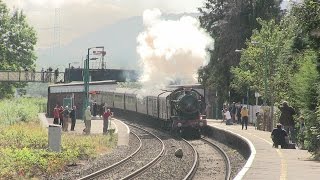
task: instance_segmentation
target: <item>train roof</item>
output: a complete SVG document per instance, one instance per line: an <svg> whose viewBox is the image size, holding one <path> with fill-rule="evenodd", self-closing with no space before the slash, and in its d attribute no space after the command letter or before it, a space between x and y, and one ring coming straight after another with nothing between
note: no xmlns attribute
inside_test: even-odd
<svg viewBox="0 0 320 180"><path fill-rule="evenodd" d="M71 86L84 85L84 82L82 81L72 81L74 82L67 83L63 83L53 84L49 85L49 87L53 87L66 86ZM118 83L114 80L108 80L104 81L94 81L88 83L91 85L107 84L116 84Z"/></svg>
<svg viewBox="0 0 320 180"><path fill-rule="evenodd" d="M49 88L49 93L62 93L69 92L67 93L74 92L83 92L84 90L84 83L82 82L73 82L71 83L63 84L59 84L49 85L48 90ZM89 91L105 91L106 89L113 90L117 88L117 86L116 81L111 80L109 81L100 81L90 82L89 85Z"/></svg>
<svg viewBox="0 0 320 180"><path fill-rule="evenodd" d="M188 84L174 85L169 85L168 88L177 88L175 89L182 88L203 88L203 85L196 83L198 84Z"/></svg>
<svg viewBox="0 0 320 180"><path fill-rule="evenodd" d="M191 88L199 90L200 89L202 93L203 86L200 84L194 84L174 85L170 85L162 89L147 89L125 88L119 88L115 80L109 80L107 81L100 81L90 82L89 87L89 91L111 92L131 94L139 94L143 97L144 96L157 96L162 97L167 96L172 92L180 88ZM59 84L49 85L48 90L49 88L49 93L62 93L69 92L67 93L78 92L83 92L84 90L84 83L82 82L73 82L71 83L63 84ZM164 93L164 92L168 92L169 93Z"/></svg>

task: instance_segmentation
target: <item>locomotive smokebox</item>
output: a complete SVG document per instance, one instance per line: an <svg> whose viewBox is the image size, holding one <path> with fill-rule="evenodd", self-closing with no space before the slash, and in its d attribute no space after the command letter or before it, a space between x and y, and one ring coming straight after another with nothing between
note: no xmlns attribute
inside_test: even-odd
<svg viewBox="0 0 320 180"><path fill-rule="evenodd" d="M195 113L199 111L200 107L198 100L195 95L189 94L185 94L187 95L184 95L179 98L178 109L183 113L190 114Z"/></svg>

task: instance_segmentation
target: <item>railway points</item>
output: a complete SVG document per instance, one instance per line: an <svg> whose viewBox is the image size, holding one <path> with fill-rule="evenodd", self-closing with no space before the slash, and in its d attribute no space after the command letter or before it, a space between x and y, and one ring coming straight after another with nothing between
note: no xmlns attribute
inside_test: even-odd
<svg viewBox="0 0 320 180"><path fill-rule="evenodd" d="M270 137L270 132L257 130L253 126L249 126L247 130L241 130L241 125L225 125L225 123L221 123L221 120L207 120L209 126L234 133L247 139L252 143L256 151L255 157L253 159L251 165L246 165L247 171L244 173L240 173L235 179L251 180L252 179L279 179L298 180L302 179L315 180L319 179L320 175L320 163L310 160L311 154L305 150L295 149L277 149L272 147L272 141Z"/></svg>

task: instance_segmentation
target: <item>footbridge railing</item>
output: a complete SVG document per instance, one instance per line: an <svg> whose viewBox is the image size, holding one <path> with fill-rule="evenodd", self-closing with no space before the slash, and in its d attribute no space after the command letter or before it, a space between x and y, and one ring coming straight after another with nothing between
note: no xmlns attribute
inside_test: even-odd
<svg viewBox="0 0 320 180"><path fill-rule="evenodd" d="M47 72L19 71L6 71L0 70L0 82L34 82L53 83L61 83L65 82L64 72L59 73L55 74L54 72Z"/></svg>

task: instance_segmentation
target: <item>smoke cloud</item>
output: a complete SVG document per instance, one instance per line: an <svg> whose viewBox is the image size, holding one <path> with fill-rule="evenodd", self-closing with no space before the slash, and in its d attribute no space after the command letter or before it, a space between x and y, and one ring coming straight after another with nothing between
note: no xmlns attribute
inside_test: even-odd
<svg viewBox="0 0 320 180"><path fill-rule="evenodd" d="M206 49L213 47L213 40L204 30L200 28L200 24L197 19L189 16L182 16L178 21L170 20L166 20L161 17L161 12L157 8L152 10L145 10L143 14L143 20L145 28L144 32L140 33L137 39L138 44L137 51L140 56L140 64L142 68L142 75L140 79L145 88L152 87L161 88L170 84L192 84L197 82L197 72L200 67L208 64L209 60L209 56Z"/></svg>

